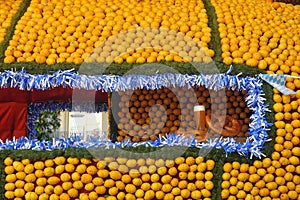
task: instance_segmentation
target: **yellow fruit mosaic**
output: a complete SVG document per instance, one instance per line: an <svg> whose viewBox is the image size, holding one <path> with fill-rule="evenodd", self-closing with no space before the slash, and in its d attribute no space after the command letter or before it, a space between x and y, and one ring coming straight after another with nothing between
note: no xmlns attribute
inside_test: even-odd
<svg viewBox="0 0 300 200"><path fill-rule="evenodd" d="M300 80L289 77L285 86L297 92L295 95L282 95L278 90L273 89L274 93L273 97L274 103L275 120L276 134L274 147L274 151L270 158L265 158L261 160L255 160L252 165L238 162L226 163L223 166L224 172L222 176L222 188L221 197L224 199L244 199L248 200L257 199L299 199L300 193L300 139L300 120L299 115L300 111L299 107L300 101ZM269 73L288 74L298 76L300 64L299 59L299 40L297 39L299 32L289 36L284 34L285 30L279 21L286 20L292 23L292 19L282 18L277 22L278 27L282 27L280 32L278 28L276 35L282 33L281 38L286 38L290 45L281 44L281 40L275 40L279 46L274 49L285 47L287 49L281 49L281 53L277 55L278 59L282 58L283 53L291 52L286 59L282 60L285 64L277 63L278 67L271 68L273 63L268 63L269 68L263 68L258 64L258 68L269 70ZM263 14L269 15L275 12L293 13L293 8L289 12L285 11L291 6L280 3L276 3L276 7L272 4L267 3L271 6L267 8L272 10ZM275 55L271 52L264 60L272 60L276 63ZM295 26L291 26L287 29L292 30ZM267 46L271 48L272 44ZM260 44L260 48L264 45Z"/></svg>
<svg viewBox="0 0 300 200"><path fill-rule="evenodd" d="M171 3L167 1L91 1L33 0L25 14L18 23L13 37L5 53L5 63L18 62L32 62L52 64L66 62L78 64L84 60L102 62L135 62L140 63L164 60L184 62L183 58L198 57L195 61L211 61L206 55L213 56L214 52L207 48L211 38L211 30L207 25L208 19L202 1L192 1L188 4L184 1L176 1ZM8 157L4 162L6 175L5 194L6 199L152 199L211 199L211 191L214 186L212 181L213 175L211 171L214 167L214 161L201 158L178 158L172 161L145 159L136 160L107 158L101 161L72 158L57 157L43 161L32 162L28 160L15 161ZM211 0L217 15L222 48L222 56L224 64L242 63L262 69L270 73L298 75L300 71L300 8L289 4L275 3L259 0L248 1L244 0ZM299 161L300 151L300 118L300 80L288 78L286 86L291 89L297 91L297 95L285 96L274 89L274 103L276 133L274 151L271 157L256 161L252 164L228 162L223 165L221 194L222 199L297 199L300 194L300 165ZM146 43L151 40L158 27L180 32L184 35L189 36L203 48L200 55L189 55L183 54L178 57L168 51L172 45L184 47L187 43L170 43L177 37L168 38L164 36L173 32L161 31L160 44L166 51L145 48L141 48L113 59L125 50L116 47L109 48L100 45L104 41L113 43L123 38L118 38L119 33L126 31L132 33L128 40L135 45ZM17 8L17 2L1 1L0 43L10 19ZM127 31L138 27L154 28L135 31ZM91 51L100 44L99 50L89 56ZM106 40L109 36L116 36L114 41ZM135 38L142 38L145 40L134 43ZM3 10L2 5L7 5ZM131 169L134 165L136 170Z"/></svg>
<svg viewBox="0 0 300 200"><path fill-rule="evenodd" d="M260 0L241 0L237 1L233 0L212 0L211 2L214 7L216 12L222 47L222 56L224 64L239 63L244 63L250 66L257 66L261 69L279 73L288 73L292 71L299 73L300 57L300 7L282 3L272 3Z"/></svg>
<svg viewBox="0 0 300 200"><path fill-rule="evenodd" d="M12 19L14 15L18 10L22 1L23 0L0 0L1 9L0 10L0 43L3 42L5 36L7 31L7 28L11 26Z"/></svg>
<svg viewBox="0 0 300 200"><path fill-rule="evenodd" d="M32 0L30 5L25 13L16 25L14 34L5 53L4 63L19 62L32 62L52 64L65 62L78 64L83 62L87 58L94 48L105 41L111 36L119 34L121 38L116 37L108 43L116 44L116 48L110 45L106 45L106 49L100 49L101 54L97 55L98 59L91 59L98 62L110 62L114 61L120 63L126 61L130 63L135 62L141 63L158 61L162 60L182 62L185 55L175 54L170 51L176 46L179 51L188 51L183 48L188 46L184 40L179 44L182 39L183 35L200 46L192 51L194 53L198 51L201 46L209 57L214 55L214 51L208 49L208 44L211 40L211 28L208 27L208 17L202 1L184 1L180 0L174 1L147 0L143 1L133 0L134 1L127 0L123 1L115 0L91 0L93 1L81 0ZM149 51L142 49L134 50L126 52L130 45L143 46L143 45L151 49ZM146 30L150 28L157 30L159 27L161 33L160 38L154 38L154 32ZM142 31L133 31L123 40L125 36L119 33L137 29L135 28L146 29ZM195 61L207 61L206 56L199 56ZM171 31L181 33L178 38L172 36ZM118 43L120 39L125 43L120 47ZM158 48L165 51L159 52L152 48ZM159 43L150 43L150 41L158 41ZM124 53L124 55L117 56Z"/></svg>
<svg viewBox="0 0 300 200"><path fill-rule="evenodd" d="M225 163L223 167L224 172L222 176L223 181L221 185L222 189L221 195L222 199L294 199L298 198L300 191L300 179L299 172L300 174L299 156L299 152L294 155L291 154L289 158L284 157L276 158L278 152L275 152L272 156L272 158L266 158L261 161L257 160L251 165L237 162L229 163ZM295 149L295 152L300 150Z"/></svg>
<svg viewBox="0 0 300 200"><path fill-rule="evenodd" d="M178 157L174 160L150 159L137 159L104 157L104 159L98 160L58 157L41 161L31 162L27 159L16 161L9 157L4 160L6 177L5 178L6 182L4 186L5 190L5 198L10 199L40 200L44 199L57 200L79 199L96 200L104 199L108 200L117 199L173 199L177 200L184 199L211 199L211 191L214 187L212 170L214 169L216 163L212 160L206 160L202 157Z"/></svg>

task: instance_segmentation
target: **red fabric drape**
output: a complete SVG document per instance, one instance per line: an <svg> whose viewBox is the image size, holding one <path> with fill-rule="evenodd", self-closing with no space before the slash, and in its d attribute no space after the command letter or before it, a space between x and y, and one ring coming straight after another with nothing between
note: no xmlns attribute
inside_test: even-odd
<svg viewBox="0 0 300 200"><path fill-rule="evenodd" d="M30 92L22 90L21 90L14 88L0 88L0 102L11 102L28 103L30 100Z"/></svg>
<svg viewBox="0 0 300 200"><path fill-rule="evenodd" d="M26 125L27 119L27 103L26 103L7 102L9 103L0 103L0 139L4 140L8 138L8 139L12 139L14 135L17 138L28 135L27 134L27 129Z"/></svg>

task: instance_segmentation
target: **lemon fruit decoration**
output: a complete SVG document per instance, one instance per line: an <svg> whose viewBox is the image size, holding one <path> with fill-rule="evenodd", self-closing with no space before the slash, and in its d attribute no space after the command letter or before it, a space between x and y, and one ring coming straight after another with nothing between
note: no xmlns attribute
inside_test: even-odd
<svg viewBox="0 0 300 200"><path fill-rule="evenodd" d="M154 47L157 40L162 41L162 45L166 50L174 46L181 50L187 45L186 41L167 36L168 32L164 32L156 39L155 32L143 31L135 32L127 38L116 38L115 43L125 40L125 42L117 45L112 44L93 52L93 48L101 46L103 41L111 42L108 37L120 35L121 31L129 31L138 28L164 28L179 32L193 39L202 48L190 50L196 54L195 62L210 62L215 53L208 45L213 38L212 31L208 24L208 15L201 1L184 2L138 1L53 1L41 2L33 0L18 24L5 52L4 63L25 62L51 65L59 63L81 64L86 58L86 62L147 63L164 61L187 62L183 57L170 52L144 48L136 49L113 59L138 37L135 44L148 43ZM106 199L164 199L191 199L212 198L216 175L211 172L218 165L216 160L209 160L199 157L181 157L167 161L151 159L116 159L109 157L99 161L95 161L85 158L71 158L65 155L42 161L32 162L28 159L18 161L8 157L3 160L5 173L4 196L8 199ZM300 12L298 7L287 4L254 0L250 1L213 1L212 4L216 11L223 63L227 65L241 63L264 70L271 73L298 75L300 66L299 19ZM300 134L299 107L300 81L288 79L287 85L290 89L297 90L297 94L292 96L284 96L274 89L274 103L276 133L274 151L269 158L255 161L250 164L235 161L224 163L221 187L221 199L297 199L300 193L299 162L299 140ZM6 1L0 12L0 43L11 23L11 18L21 1ZM247 124L250 120L245 109L237 109L237 105L242 103L240 95L227 91L229 98L229 112L243 122L242 129L248 130ZM178 122L169 120L168 126L172 131ZM144 113L140 110L132 109L131 114ZM145 104L144 100L134 100L136 104ZM120 133L122 141L127 136ZM172 95L163 90L163 95ZM136 120L142 122L137 114ZM207 94L203 90L200 96ZM159 100L166 100L162 96ZM148 134L147 139L152 138Z"/></svg>
<svg viewBox="0 0 300 200"><path fill-rule="evenodd" d="M94 48L110 37L125 31L131 30L137 27L146 28L162 28L180 32L191 38L207 51L213 57L214 51L209 49L208 45L211 40L211 28L207 26L208 21L208 17L202 1L185 2L181 1L179 4L173 5L169 2L151 1L125 1L120 4L118 1L110 0L107 5L105 1L82 1L78 5L71 1L61 1L54 2L46 2L41 7L38 1L31 1L29 8L17 23L15 33L5 53L5 63L17 62L29 62L46 63L50 65L57 63L71 63L80 64L87 58ZM104 49L99 52L95 52L94 61L101 62L110 62L114 61L118 63L126 62L131 63L136 62L140 63L164 60L182 62L181 58L167 51L162 55L157 50L148 51L144 50L138 51L133 51L114 60L115 55L119 52L123 53L126 44L122 45L113 45L109 48ZM145 33L143 40L148 43L155 42L154 33ZM179 49L185 44L178 44L179 40L167 41L162 45L177 45ZM125 39L129 44L137 36L133 35ZM195 8L190 11L189 8ZM49 14L53 12L57 14Z"/></svg>
<svg viewBox="0 0 300 200"><path fill-rule="evenodd" d="M238 2L234 1L212 1L212 5L214 6L216 12L221 41L223 62L228 65L234 63L244 63L250 66L257 67L263 70L270 71L270 73L289 73L291 69L295 73L297 70L297 64L299 64L299 25L299 18L294 16L299 16L300 11L299 7L289 4L285 4L276 2L272 3L253 0L255 1L242 1Z"/></svg>
<svg viewBox="0 0 300 200"><path fill-rule="evenodd" d="M16 1L5 1L1 2L1 10L0 17L1 15L0 22L0 43L4 41L5 36L7 32L7 29L11 26L13 17L17 12L20 7L22 0L18 0Z"/></svg>

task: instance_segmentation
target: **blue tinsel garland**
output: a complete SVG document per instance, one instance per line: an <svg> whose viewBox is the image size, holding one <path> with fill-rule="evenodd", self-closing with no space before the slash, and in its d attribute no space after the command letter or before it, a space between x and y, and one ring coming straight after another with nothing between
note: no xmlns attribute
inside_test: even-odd
<svg viewBox="0 0 300 200"><path fill-rule="evenodd" d="M174 74L138 75L113 76L107 75L101 75L91 76L81 75L70 70L64 72L60 70L51 75L32 75L23 71L19 72L6 71L0 74L0 88L12 87L27 90L37 89L42 90L60 86L81 89L111 91L122 91L143 88L151 90L158 89L162 87L183 87L181 86L193 87L202 85L209 89L218 90L225 88L233 90L246 90L248 94L246 101L248 108L253 112L250 118L249 131L249 136L244 144L239 143L232 138L221 138L210 140L200 143L194 141L188 142L180 136L171 135L166 139L158 139L156 142L148 141L136 144L129 141L121 143L111 143L111 141L105 141L93 140L86 142L80 141L77 136L73 139L66 139L64 138L56 140L53 144L49 142L45 141L40 142L35 139L29 139L23 138L17 140L2 142L1 149L20 149L30 147L37 149L45 149L49 150L57 148L101 146L104 142L108 148L113 147L118 144L122 146L127 145L139 146L140 145L158 146L165 145L182 145L193 146L199 148L209 148L211 147L224 149L226 153L236 152L242 155L250 155L250 158L263 156L262 149L266 141L269 141L267 132L272 124L268 123L265 114L268 110L268 105L265 104L264 94L261 87L263 82L257 77L249 77L231 76L227 74L203 75ZM28 125L31 132L30 138L34 136L34 129L33 124L41 110L66 110L71 105L61 105L54 103L46 103L41 105L35 104L29 105L29 114ZM87 111L88 109L81 107L81 111Z"/></svg>

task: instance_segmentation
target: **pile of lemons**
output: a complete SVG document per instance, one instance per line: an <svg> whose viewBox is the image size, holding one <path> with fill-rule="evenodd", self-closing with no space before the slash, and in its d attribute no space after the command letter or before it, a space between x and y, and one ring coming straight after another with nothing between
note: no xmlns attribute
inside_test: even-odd
<svg viewBox="0 0 300 200"><path fill-rule="evenodd" d="M258 199L287 199L299 199L300 193L300 138L300 83L300 79L287 77L286 87L291 89L297 93L293 95L283 95L277 89L273 89L274 94L273 96L274 106L273 104L276 132L274 150L270 158L265 158L261 161L256 159L252 165L237 162L225 163L223 167L224 172L222 176L222 190L221 195L223 199L245 199L249 200ZM300 30L297 26L299 26L299 14L292 16L291 13L295 12L299 13L299 7L295 7L280 3L271 3L267 2L268 7L261 7L261 9L272 11L270 12L261 13L261 15L250 15L251 18L256 17L252 20L258 22L265 19L258 16L280 15L281 12L283 17L279 19L275 16L277 20L275 22L283 30L271 29L273 39L278 37L280 33L282 40L272 39L277 42L278 46L263 59L267 61L267 68L261 66L260 61L257 67L263 69L269 70L268 73L287 74L298 76L300 67L299 56L299 33L295 29ZM278 67L273 64L279 61L278 59L284 58L285 53L288 59L283 59L284 63L277 63ZM291 26L283 27L282 23L285 19ZM289 36L286 27L290 31L295 34ZM225 17L219 17L220 20L225 23ZM243 6L256 1L242 3ZM272 41L266 46L272 47ZM260 11L254 4L255 11ZM282 52L275 57L275 52ZM234 6L231 4L226 7ZM286 41L286 45L282 41Z"/></svg>
<svg viewBox="0 0 300 200"><path fill-rule="evenodd" d="M222 176L223 181L221 185L222 189L221 195L222 199L248 199L246 200L255 199L297 199L299 195L300 189L299 185L300 183L300 179L299 172L300 174L299 160L298 156L291 156L289 160L281 159L275 159L273 155L271 160L270 158L266 158L261 161L257 160L251 165L237 162L229 163L225 163L223 167L224 172Z"/></svg>
<svg viewBox="0 0 300 200"><path fill-rule="evenodd" d="M289 4L280 3L276 2L272 3L264 0L241 0L237 1L233 0L211 0L216 12L218 24L218 29L220 33L223 63L227 64L236 63L245 63L250 66L257 66L261 69L279 73L286 73L293 71L299 73L300 55L300 7Z"/></svg>
<svg viewBox="0 0 300 200"><path fill-rule="evenodd" d="M72 199L89 200L112 199L174 199L178 200L182 199L210 199L211 195L211 191L214 187L212 171L216 163L212 160L206 160L202 157L186 157L188 158L178 157L174 160L169 160L144 158L136 159L107 157L101 160L95 159L91 160L83 158L66 158L61 156L53 159L32 162L26 158L20 161L13 160L9 157L4 160L6 177L5 191L5 197L8 199L23 200L65 200Z"/></svg>
<svg viewBox="0 0 300 200"><path fill-rule="evenodd" d="M211 29L208 25L208 17L202 1L185 1L181 0L171 1L149 0L142 1L136 0L127 0L123 1L115 0L102 0L98 1L61 0L50 1L40 0L33 0L23 16L16 25L14 34L5 53L4 63L19 62L32 62L52 64L65 62L78 64L83 62L90 54L93 50L112 36L120 35L122 42L127 45L123 46L118 43L117 38L113 39L111 44L106 46L107 49L100 49L100 54L90 59L91 61L104 62L112 62L121 63L126 61L130 63L135 62L141 63L158 61L162 60L182 62L187 60L176 51L172 52L174 46L177 46L179 52L183 52L188 53L190 49L184 49L185 43L179 44L180 38L167 38L169 30L180 33L194 42L193 46L200 46L206 51L206 55L214 56L214 51L208 49L208 44L211 40ZM154 38L152 34L145 33L142 36L135 33L131 34L125 33L131 30L135 30L136 28L145 29L156 29L168 30L158 38ZM153 50L150 51L140 49L136 51L133 46L144 46ZM207 56L200 56L194 60L198 62L207 61ZM158 48L165 51L160 55L155 48ZM116 49L110 47L115 43ZM119 56L120 52L125 55ZM154 44L149 42L154 40ZM131 46L131 50L127 50Z"/></svg>
<svg viewBox="0 0 300 200"><path fill-rule="evenodd" d="M22 2L22 0L18 0L14 1L10 0L1 0L0 2L1 6L0 13L0 43L3 42L5 36L8 28L11 26L12 19L18 10Z"/></svg>

